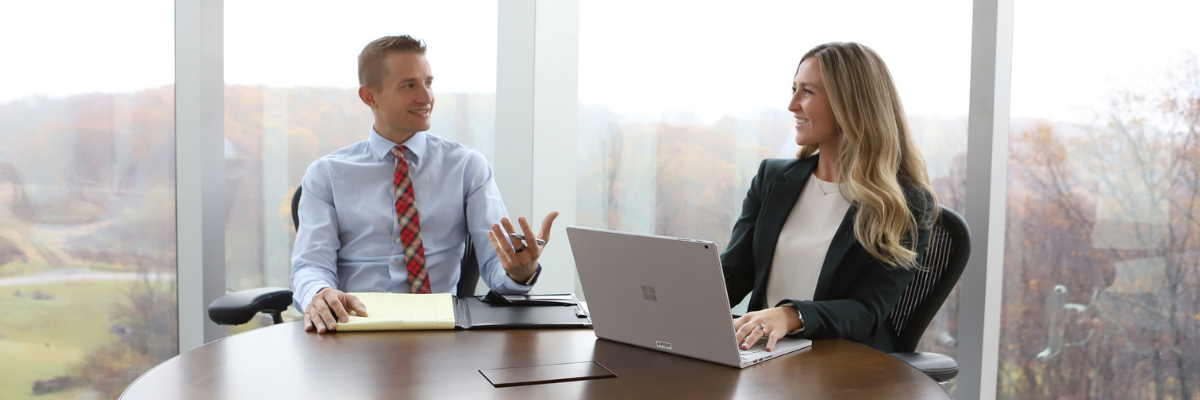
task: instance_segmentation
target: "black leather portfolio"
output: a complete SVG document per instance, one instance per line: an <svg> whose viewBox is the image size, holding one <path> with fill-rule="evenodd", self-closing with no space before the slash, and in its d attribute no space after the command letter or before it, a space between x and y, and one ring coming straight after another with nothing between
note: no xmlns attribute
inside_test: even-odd
<svg viewBox="0 0 1200 400"><path fill-rule="evenodd" d="M484 296L478 296L455 299L455 329L498 329L521 328L591 328L590 317L579 304L577 298L572 294L556 295L507 295L501 296L491 292Z"/></svg>

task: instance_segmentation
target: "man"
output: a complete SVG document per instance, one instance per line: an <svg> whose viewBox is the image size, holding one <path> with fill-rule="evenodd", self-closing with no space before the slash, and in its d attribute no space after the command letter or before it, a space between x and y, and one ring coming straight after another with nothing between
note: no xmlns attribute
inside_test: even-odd
<svg viewBox="0 0 1200 400"><path fill-rule="evenodd" d="M369 313L356 297L345 292L382 292L415 293L453 292L457 286L465 241L470 234L479 260L481 277L492 290L505 294L528 293L541 271L538 261L557 211L547 215L537 236L523 215L518 220L525 239L510 243L508 234L517 233L507 215L489 165L481 154L462 145L427 133L434 104L432 89L433 77L423 42L406 35L382 37L368 44L359 56L360 99L373 110L374 125L368 138L315 161L308 169L302 181L303 192L298 208L300 222L292 259L292 284L297 308L304 310L305 329L323 333L337 328L338 321L347 322L350 310L363 317Z"/></svg>

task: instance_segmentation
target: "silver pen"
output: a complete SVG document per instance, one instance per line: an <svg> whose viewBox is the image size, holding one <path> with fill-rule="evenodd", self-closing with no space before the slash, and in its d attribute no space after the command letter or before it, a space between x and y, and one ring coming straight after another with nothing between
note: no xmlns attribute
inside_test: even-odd
<svg viewBox="0 0 1200 400"><path fill-rule="evenodd" d="M525 240L525 236L523 234L519 233L510 233L509 236L515 239L520 240ZM546 242L542 239L538 238L535 242L539 245L545 245Z"/></svg>

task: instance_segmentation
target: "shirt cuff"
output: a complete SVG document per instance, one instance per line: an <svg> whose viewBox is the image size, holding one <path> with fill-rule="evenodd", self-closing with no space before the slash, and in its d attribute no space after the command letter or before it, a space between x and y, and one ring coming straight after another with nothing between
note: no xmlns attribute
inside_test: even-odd
<svg viewBox="0 0 1200 400"><path fill-rule="evenodd" d="M329 288L333 287L321 282L313 285L296 299L299 307L298 312L304 313L315 295L321 290L325 288Z"/></svg>
<svg viewBox="0 0 1200 400"><path fill-rule="evenodd" d="M542 268L539 263L535 272L529 279L522 283L517 281L510 276L508 277L512 280L517 283L523 286L532 286L537 280L540 275Z"/></svg>
<svg viewBox="0 0 1200 400"><path fill-rule="evenodd" d="M540 276L542 269L540 262L534 275L530 279L525 282L518 282L506 273L505 274L505 278L502 282L502 287L504 291L500 293L511 294L526 293L530 291Z"/></svg>
<svg viewBox="0 0 1200 400"><path fill-rule="evenodd" d="M779 307L790 307L796 309L800 323L800 328L796 329L787 333L787 335L793 335L801 333L804 331L805 327L804 319L798 308L794 303L788 302L789 303L780 304Z"/></svg>

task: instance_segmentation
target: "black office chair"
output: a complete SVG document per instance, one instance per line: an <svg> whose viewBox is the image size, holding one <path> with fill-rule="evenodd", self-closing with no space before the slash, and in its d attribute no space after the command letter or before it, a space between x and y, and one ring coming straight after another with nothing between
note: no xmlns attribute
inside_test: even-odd
<svg viewBox="0 0 1200 400"><path fill-rule="evenodd" d="M210 304L208 311L210 319L218 325L239 325L247 323L259 312L271 315L275 324L283 322L281 314L292 304L293 291L286 288L266 287L233 292L220 297ZM478 263L470 236L468 235L464 254L461 264L460 278L457 287L457 297L461 298L474 295L477 283L480 276ZM291 204L291 212L294 225L298 230L299 224L298 207L302 192L302 187L298 187L294 193Z"/></svg>
<svg viewBox="0 0 1200 400"><path fill-rule="evenodd" d="M970 254L970 233L964 219L954 211L944 206L940 206L940 213L930 234L930 238L921 270L906 289L889 319L894 336L893 342L896 352L891 355L910 364L940 383L946 383L958 374L958 366L954 359L939 353L915 352L917 345L930 322L935 316L961 276Z"/></svg>

